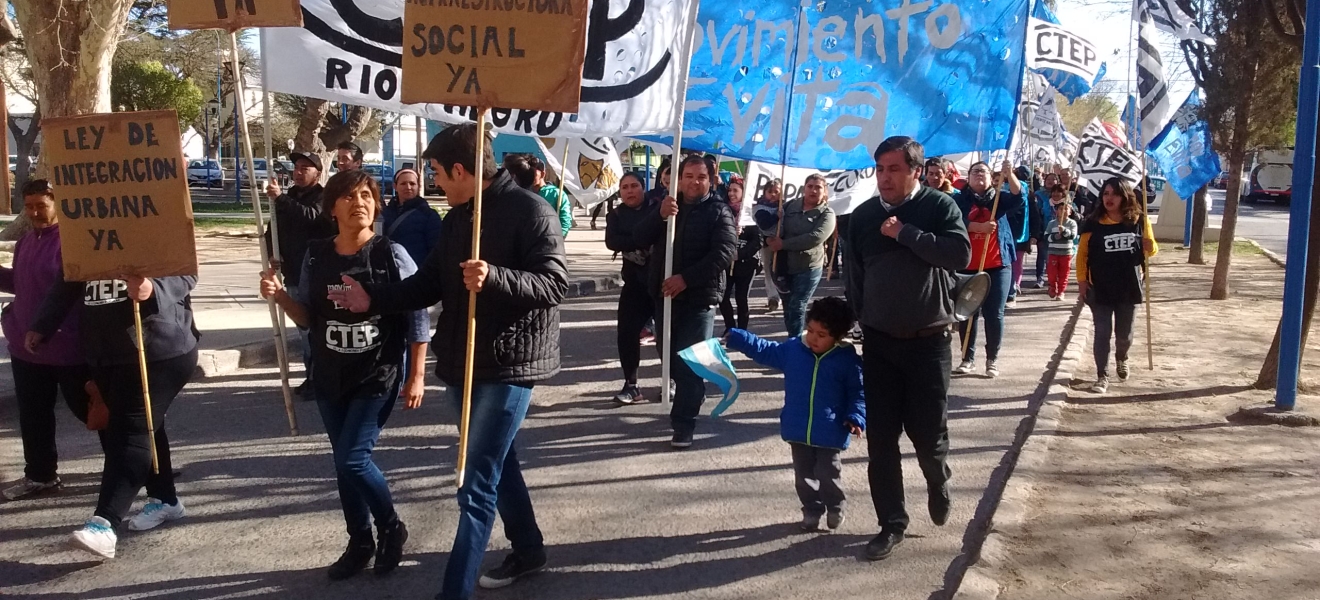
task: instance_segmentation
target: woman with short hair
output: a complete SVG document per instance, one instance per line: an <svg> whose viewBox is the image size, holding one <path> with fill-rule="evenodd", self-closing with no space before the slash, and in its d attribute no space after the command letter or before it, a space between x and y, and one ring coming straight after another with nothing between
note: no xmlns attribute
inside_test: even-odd
<svg viewBox="0 0 1320 600"><path fill-rule="evenodd" d="M318 405L332 447L340 500L350 538L345 552L327 571L332 580L346 579L365 569L374 557L376 575L388 574L399 564L408 532L396 511L385 476L372 460L373 450L398 398L402 395L407 409L420 407L424 393L425 357L430 335L426 310L399 314L355 313L328 299L329 291L343 288L345 276L364 283L398 282L416 272L416 266L403 247L375 234L372 226L382 206L379 188L369 174L361 171L341 171L326 183L322 206L337 224L338 234L333 238L311 242L303 266L299 287L287 291L271 269L261 275L261 295L274 298L297 325L311 329L316 366L311 378ZM372 540L373 518L379 540Z"/></svg>

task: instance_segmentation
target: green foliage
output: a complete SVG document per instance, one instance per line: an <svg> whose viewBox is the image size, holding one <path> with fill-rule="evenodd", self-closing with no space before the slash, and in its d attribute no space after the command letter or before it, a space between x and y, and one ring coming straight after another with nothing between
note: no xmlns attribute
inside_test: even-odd
<svg viewBox="0 0 1320 600"><path fill-rule="evenodd" d="M1097 117L1103 122L1117 123L1120 118L1120 109L1110 98L1104 89L1099 88L1079 98L1071 104L1061 95L1056 96L1056 106L1067 131L1077 135L1089 124L1092 119Z"/></svg>
<svg viewBox="0 0 1320 600"><path fill-rule="evenodd" d="M112 67L111 101L115 111L175 110L184 129L197 118L202 109L203 97L201 89L190 79L180 77L159 62L154 61L116 62Z"/></svg>
<svg viewBox="0 0 1320 600"><path fill-rule="evenodd" d="M1213 47L1185 48L1194 66L1193 72L1204 92L1204 116L1212 129L1216 150L1230 155L1234 149L1247 150L1254 148L1292 146L1295 130L1301 49L1276 35L1269 23L1266 4L1260 0L1210 0L1202 19L1203 29L1216 40Z"/></svg>

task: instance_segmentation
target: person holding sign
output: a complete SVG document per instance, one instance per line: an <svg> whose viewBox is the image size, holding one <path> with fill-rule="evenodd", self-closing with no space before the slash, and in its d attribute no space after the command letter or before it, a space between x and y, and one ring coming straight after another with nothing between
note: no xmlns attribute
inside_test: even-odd
<svg viewBox="0 0 1320 600"><path fill-rule="evenodd" d="M663 307L663 297L672 298L671 367L676 392L671 410L672 448L685 449L692 445L696 422L705 393L705 382L679 358L678 351L712 337L715 309L724 295L726 276L735 259L737 245L736 218L728 204L717 199L712 192L716 176L707 160L699 155L689 155L680 163L679 198L669 196L662 202L658 211L650 213L639 225L634 235L635 241L652 246L651 257L663 257L666 251L665 234L665 219L677 218L673 263L674 275L665 280L663 260L651 260L649 288L657 307ZM657 326L664 322L662 314L657 314Z"/></svg>
<svg viewBox="0 0 1320 600"><path fill-rule="evenodd" d="M322 163L319 155L313 152L293 152L288 156L294 164L293 179L294 186L283 194L278 183L271 180L267 185L267 195L273 201L274 222L278 228L279 252L280 262L272 261L272 265L283 274L285 286L296 287L300 284L301 264L311 240L324 239L335 236L335 225L322 211L321 201L323 190L320 181ZM300 327L299 331L302 337L304 366L308 376L298 388L298 392L306 400L311 400L310 392L311 348L307 330ZM271 243L271 233L268 226L264 241L269 249Z"/></svg>
<svg viewBox="0 0 1320 600"><path fill-rule="evenodd" d="M61 481L57 474L56 423L55 405L58 392L62 392L65 401L79 421L88 422L88 396L84 388L90 377L79 343L79 322L77 313L71 313L41 345L36 343L40 335L32 332L31 327L43 300L62 278L62 259L59 224L53 188L46 179L28 181L23 187L24 211L33 229L16 242L12 269L0 267L0 290L14 294L13 302L3 312L2 323L9 350L25 461L24 477L3 491L6 500L15 500L60 487Z"/></svg>
<svg viewBox="0 0 1320 600"><path fill-rule="evenodd" d="M1012 266L1016 258L1017 249L1011 221L1022 217L1026 209L1021 184L1012 171L1011 163L1005 160L999 173L992 176L990 166L982 161L974 164L969 168L968 184L954 199L960 209L971 240L972 258L962 268L963 272L972 273L983 271L990 275L990 286L985 300L978 311L960 326L963 337L972 340L965 344L965 351L960 364L953 372L957 374L972 373L974 365L978 315L984 316L986 324L986 376L998 377L997 358L1003 338L1004 317L1007 300L1012 292ZM1002 189L1003 182L1007 182L1008 192Z"/></svg>
<svg viewBox="0 0 1320 600"><path fill-rule="evenodd" d="M826 181L823 175L814 172L804 181L802 198L786 202L783 212L783 222L776 235L766 240L767 247L776 254L785 283L781 287L787 290L784 300L784 318L787 334L791 338L800 336L804 326L807 307L821 279L827 257L824 243L835 233L835 212L828 205L828 194Z"/></svg>
<svg viewBox="0 0 1320 600"><path fill-rule="evenodd" d="M464 124L447 127L432 139L422 157L431 161L437 185L445 190L451 209L444 218L440 244L415 274L398 283L362 283L346 275L342 286L330 292L330 299L353 312L387 314L418 310L438 303L442 304L432 347L437 359L437 376L448 385L448 399L459 409L463 397L469 292L476 292L476 336L465 478L456 498L461 511L439 598L446 600L471 598L498 510L513 549L501 565L478 579L482 588L499 588L543 568L548 558L516 452L517 433L528 410L534 385L559 373L559 306L569 288L564 243L556 213L544 199L518 186L506 170L497 170L490 144L484 143L483 172L476 173L477 125ZM473 199L477 186L483 187L483 210L495 215L481 232L480 260L471 260Z"/></svg>
<svg viewBox="0 0 1320 600"><path fill-rule="evenodd" d="M844 261L851 298L864 329L863 362L866 414L871 426L868 439L870 489L882 532L869 542L864 553L869 560L884 560L903 541L909 522L905 501L899 438L906 430L927 484L929 514L936 525L944 525L950 513L948 453L947 398L951 358L949 326L954 322L953 270L965 267L970 257L970 245L961 214L953 200L943 193L920 184L925 148L905 135L886 139L875 151L879 196L862 203L852 214Z"/></svg>
<svg viewBox="0 0 1320 600"><path fill-rule="evenodd" d="M340 171L326 183L322 211L333 218L339 231L335 238L311 241L301 269L300 284L289 293L271 269L262 274L261 291L263 298L274 297L293 321L312 332L314 359L318 367L312 378L316 399L333 450L340 500L349 533L348 547L327 572L331 580L342 580L357 574L375 557L374 572L379 576L390 572L398 566L409 533L395 510L385 476L372 461L372 450L401 393L409 410L420 406L423 398L426 343L430 341L428 316L425 310L391 314L353 312L328 299L330 292L341 288L346 277L369 283L395 283L416 272L416 266L403 247L375 234L372 226L382 206L378 185L369 173L359 170ZM372 518L378 531L378 542L372 539Z"/></svg>
<svg viewBox="0 0 1320 600"><path fill-rule="evenodd" d="M165 427L167 410L192 376L198 364L198 332L194 325L190 294L196 284L196 276L145 278L129 276L119 279L64 283L48 297L32 327L38 343L51 338L80 296L83 302L80 318L82 351L110 414L107 427L99 433L105 458L98 501L93 517L72 536L76 545L106 559L116 557L117 533L123 526L132 531L144 531L183 517L186 511L175 490L169 442ZM148 428L132 303L139 303L154 433ZM149 499L139 513L127 518L135 498L145 485ZM157 463L154 473L150 437L154 437Z"/></svg>

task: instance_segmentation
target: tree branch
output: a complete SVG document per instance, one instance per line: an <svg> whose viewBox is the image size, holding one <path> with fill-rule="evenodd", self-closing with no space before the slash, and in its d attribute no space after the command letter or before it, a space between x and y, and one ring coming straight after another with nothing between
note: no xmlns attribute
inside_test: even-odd
<svg viewBox="0 0 1320 600"><path fill-rule="evenodd" d="M1271 27L1280 39L1299 48L1302 46L1302 37L1297 33L1288 31L1278 14L1278 12L1273 0L1260 0L1264 3L1265 13ZM1295 5L1293 0L1283 0L1287 11L1295 27L1297 22L1292 15L1295 10Z"/></svg>

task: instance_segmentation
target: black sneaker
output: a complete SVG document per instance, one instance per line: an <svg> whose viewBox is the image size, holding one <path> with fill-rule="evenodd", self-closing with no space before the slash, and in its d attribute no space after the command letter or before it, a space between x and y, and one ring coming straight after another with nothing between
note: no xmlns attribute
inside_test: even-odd
<svg viewBox="0 0 1320 600"><path fill-rule="evenodd" d="M686 449L691 447L693 442L693 432L682 432L676 431L673 435L671 441L671 448L676 449Z"/></svg>
<svg viewBox="0 0 1320 600"><path fill-rule="evenodd" d="M532 556L524 557L512 552L506 557L501 566L486 572L479 580L479 586L484 589L499 589L510 585L523 576L535 573L543 569L548 561L543 550Z"/></svg>
<svg viewBox="0 0 1320 600"><path fill-rule="evenodd" d="M618 404L629 405L646 402L646 399L636 384L625 384L620 392L614 396L613 400Z"/></svg>
<svg viewBox="0 0 1320 600"><path fill-rule="evenodd" d="M375 561L373 567L375 575L385 575L393 571L400 563L403 553L403 547L408 538L408 531L402 520L397 520L393 528L388 530L382 529L378 532L379 540L376 548Z"/></svg>
<svg viewBox="0 0 1320 600"><path fill-rule="evenodd" d="M363 536L356 536L351 538L346 549L339 559L329 567L327 574L331 580L337 581L346 579L355 575L366 568L370 563L375 553L376 547L369 531Z"/></svg>
<svg viewBox="0 0 1320 600"><path fill-rule="evenodd" d="M951 500L947 483L937 488L928 490L928 508L933 523L938 526L942 526L946 524L951 508Z"/></svg>
<svg viewBox="0 0 1320 600"><path fill-rule="evenodd" d="M904 534L901 532L887 532L883 531L867 544L865 551L866 559L873 561L882 560L889 557L893 551L904 539Z"/></svg>

